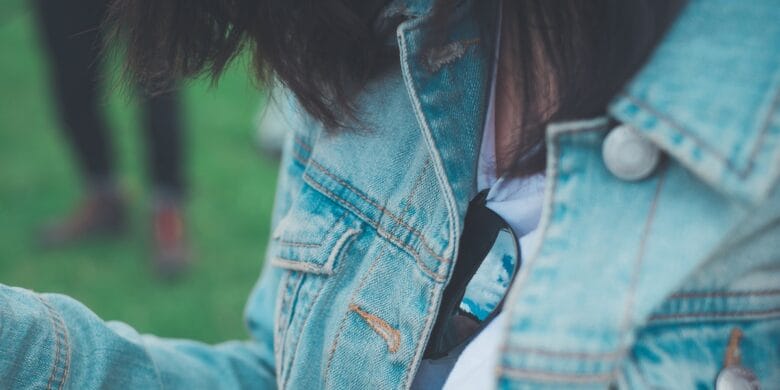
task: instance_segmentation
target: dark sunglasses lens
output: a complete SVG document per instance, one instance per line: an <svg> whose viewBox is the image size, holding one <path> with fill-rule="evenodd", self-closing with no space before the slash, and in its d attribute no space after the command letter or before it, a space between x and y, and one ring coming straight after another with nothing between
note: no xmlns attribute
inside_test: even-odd
<svg viewBox="0 0 780 390"><path fill-rule="evenodd" d="M498 231L496 239L474 276L468 284L459 309L480 322L487 320L498 309L519 267L518 245L514 234L507 228L503 228Z"/></svg>
<svg viewBox="0 0 780 390"><path fill-rule="evenodd" d="M470 265L477 270L466 276L456 274L448 287L455 287L460 284L461 288L448 289L445 293L445 300L456 298L452 305L444 301L443 306L452 308L439 313L444 317L438 319L426 354L427 358L440 358L463 346L465 342L478 333L500 311L507 292L520 267L521 257L516 237L505 222L490 212L492 216L488 219L493 226L482 232L468 229L472 234L467 234L462 237L461 246L470 246L481 250L461 250L457 266Z"/></svg>

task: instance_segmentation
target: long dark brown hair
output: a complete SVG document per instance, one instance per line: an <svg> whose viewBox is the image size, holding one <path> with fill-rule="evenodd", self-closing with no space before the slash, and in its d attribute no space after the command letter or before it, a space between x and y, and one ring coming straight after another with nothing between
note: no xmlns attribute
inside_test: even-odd
<svg viewBox="0 0 780 390"><path fill-rule="evenodd" d="M126 63L129 75L152 90L163 90L173 85L171 81L205 74L216 80L230 62L245 48L251 50L256 76L261 81L279 80L294 94L305 109L332 131L338 131L345 119L353 115L352 97L364 84L384 70L398 65L399 59L392 41L398 21L378 27L377 17L390 0L114 0L110 6L106 25L127 51ZM588 117L603 112L608 102L639 68L676 14L684 0L504 0L504 20L512 34L512 51L518 65L516 80L526 113L537 113L524 116L521 141L516 147L518 156L542 139L542 129L548 121ZM443 25L437 30L445 34L447 14L460 0L435 0L434 21ZM556 87L553 93L540 78L535 59L542 55ZM556 103L541 112L531 102L551 100ZM526 165L525 170L537 170L540 160ZM473 1L473 7L483 7L494 2ZM438 38L434 36L430 40L434 45Z"/></svg>

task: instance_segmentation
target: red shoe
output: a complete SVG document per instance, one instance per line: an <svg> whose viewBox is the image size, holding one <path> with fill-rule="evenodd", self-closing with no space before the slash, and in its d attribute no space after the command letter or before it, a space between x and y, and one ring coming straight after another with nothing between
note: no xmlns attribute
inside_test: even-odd
<svg viewBox="0 0 780 390"><path fill-rule="evenodd" d="M153 242L153 264L157 275L164 279L171 280L183 275L189 268L191 264L191 255L186 241L184 225L184 217L182 209L174 202L167 203L156 206L153 216L154 233Z"/></svg>
<svg viewBox="0 0 780 390"><path fill-rule="evenodd" d="M41 246L47 248L56 248L90 239L117 236L125 231L126 223L126 203L118 191L103 191L89 193L71 214L42 228L38 235L38 241Z"/></svg>

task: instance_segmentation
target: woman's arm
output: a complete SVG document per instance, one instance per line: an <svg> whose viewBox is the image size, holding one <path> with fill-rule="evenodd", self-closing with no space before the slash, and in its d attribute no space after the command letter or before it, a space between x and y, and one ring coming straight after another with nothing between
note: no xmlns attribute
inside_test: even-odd
<svg viewBox="0 0 780 390"><path fill-rule="evenodd" d="M164 339L139 334L125 323L105 322L80 303L66 296L57 294L38 294L27 290L0 285L0 384L0 388L92 389L97 388L137 388L150 389L165 388L210 389L231 388L275 388L272 340L256 340L241 342L229 342L213 346L193 341Z"/></svg>

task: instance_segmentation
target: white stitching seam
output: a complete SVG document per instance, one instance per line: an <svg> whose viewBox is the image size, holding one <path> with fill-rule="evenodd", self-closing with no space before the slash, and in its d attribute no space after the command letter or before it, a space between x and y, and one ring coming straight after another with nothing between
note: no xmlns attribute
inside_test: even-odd
<svg viewBox="0 0 780 390"><path fill-rule="evenodd" d="M403 23L397 30L397 38L399 42L399 48L402 59L401 64L402 74L407 86L411 101L412 101L415 114L423 130L422 134L430 153L433 157L432 160L437 179L444 195L448 216L448 245L443 252L443 257L447 258L451 257L454 252L454 248L457 244L456 232L459 232L459 222L457 216L457 208L452 189L447 180L441 157L432 138L432 132L425 116L422 111L420 100L414 87L414 83L409 66L409 57L406 42L404 35L409 26ZM424 17L415 21L420 22L429 18Z"/></svg>
<svg viewBox="0 0 780 390"><path fill-rule="evenodd" d="M272 265L287 269L305 272L332 274L333 272L333 265L338 254L341 250L350 240L355 238L358 234L362 232L360 229L348 229L338 240L331 250L325 263L321 265L304 260L289 259L278 256L273 257L271 260Z"/></svg>
<svg viewBox="0 0 780 390"><path fill-rule="evenodd" d="M541 382L573 383L582 384L609 382L612 378L612 373L596 374L570 374L554 372L549 372L534 370L529 370L500 367L498 372L508 378Z"/></svg>

